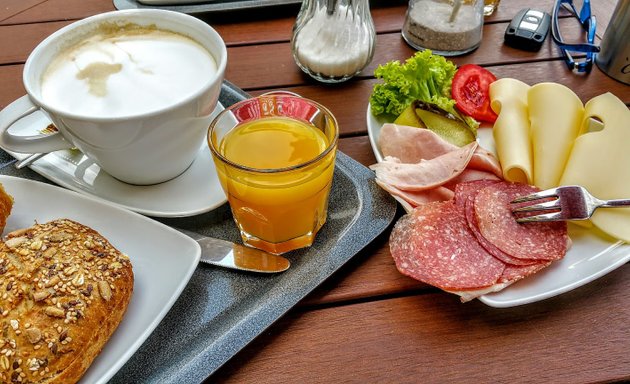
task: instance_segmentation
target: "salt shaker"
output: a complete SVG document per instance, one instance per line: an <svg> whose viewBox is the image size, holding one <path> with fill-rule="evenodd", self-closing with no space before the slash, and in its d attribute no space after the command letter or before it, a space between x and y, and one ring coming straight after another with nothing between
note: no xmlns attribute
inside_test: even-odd
<svg viewBox="0 0 630 384"><path fill-rule="evenodd" d="M414 48L419 50L424 49L430 49L434 53L445 56L454 56L467 53L477 48L480 44L482 36L484 11L484 0L410 0L404 24L402 30L402 35L406 42Z"/></svg>
<svg viewBox="0 0 630 384"><path fill-rule="evenodd" d="M298 66L307 74L319 81L329 83L335 83L347 80L359 73L371 62L374 53L376 36L373 21L370 13L368 0L304 0L293 29L293 34L291 42L293 56Z"/></svg>

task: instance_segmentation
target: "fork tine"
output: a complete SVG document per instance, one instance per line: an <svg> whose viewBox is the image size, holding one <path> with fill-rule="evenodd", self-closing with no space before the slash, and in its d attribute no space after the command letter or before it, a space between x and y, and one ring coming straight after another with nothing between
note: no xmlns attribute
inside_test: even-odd
<svg viewBox="0 0 630 384"><path fill-rule="evenodd" d="M560 212L555 212L557 213L550 213L532 216L526 217L518 218L515 220L519 223L542 222L555 221L562 220L562 216Z"/></svg>
<svg viewBox="0 0 630 384"><path fill-rule="evenodd" d="M512 212L514 213L521 212L544 211L552 210L556 210L561 208L560 202L559 198L554 200L545 202L539 204L535 204L513 209Z"/></svg>
<svg viewBox="0 0 630 384"><path fill-rule="evenodd" d="M518 203L527 202L539 199L554 197L558 197L558 193L556 188L546 190L542 191L528 195L520 197L517 198L511 201L511 203Z"/></svg>

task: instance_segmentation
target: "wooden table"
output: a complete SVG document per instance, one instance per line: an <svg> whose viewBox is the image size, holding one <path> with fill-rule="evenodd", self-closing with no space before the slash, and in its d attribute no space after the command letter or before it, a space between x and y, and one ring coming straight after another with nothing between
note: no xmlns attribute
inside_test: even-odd
<svg viewBox="0 0 630 384"><path fill-rule="evenodd" d="M573 291L541 302L508 309L491 308L477 301L461 304L457 298L403 276L397 271L390 256L387 231L369 247L220 369L209 381L238 383L341 382L521 382L587 383L630 380L630 265L626 265L596 281ZM228 45L229 61L226 78L252 95L279 89L290 90L327 105L338 118L341 129L340 150L367 166L375 161L368 140L365 115L369 95L374 84L373 72L377 65L393 59L404 60L415 52L401 39L400 31L407 6L405 0L372 1L372 13L378 34L376 52L372 62L359 76L341 85L325 85L312 80L298 69L291 56L289 40L298 7L292 6L256 11L202 16L220 32ZM456 64L473 63L483 65L500 77L514 77L530 84L545 81L554 81L570 86L584 101L609 90L630 104L630 87L607 77L596 66L588 76L579 76L568 71L550 37L539 52L529 53L502 45L503 35L510 18L526 4L515 0L503 0L497 12L487 19L481 46L471 54L453 59ZM50 33L78 19L114 9L111 0L2 0L0 7L0 109L25 93L21 78L23 64L31 50ZM593 11L599 20L598 37L602 37L615 5L616 0L592 0ZM551 11L553 1L533 0L527 6Z"/></svg>

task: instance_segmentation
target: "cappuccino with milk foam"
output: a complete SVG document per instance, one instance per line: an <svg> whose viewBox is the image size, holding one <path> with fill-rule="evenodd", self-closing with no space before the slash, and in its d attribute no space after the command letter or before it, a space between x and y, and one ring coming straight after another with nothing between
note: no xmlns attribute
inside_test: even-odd
<svg viewBox="0 0 630 384"><path fill-rule="evenodd" d="M99 118L132 116L161 110L193 96L205 87L204 79L214 78L217 71L217 63L211 54L196 41L182 34L151 27L143 27L133 24L122 26L112 26L105 24L81 40L60 51L48 66L41 79L41 97L54 108Z"/></svg>

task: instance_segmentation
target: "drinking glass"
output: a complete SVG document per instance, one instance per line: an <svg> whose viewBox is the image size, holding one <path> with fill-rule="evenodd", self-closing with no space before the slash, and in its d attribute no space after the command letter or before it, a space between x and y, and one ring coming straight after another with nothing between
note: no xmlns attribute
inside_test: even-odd
<svg viewBox="0 0 630 384"><path fill-rule="evenodd" d="M498 7L499 6L500 0L484 0L484 16L489 16L493 14Z"/></svg>
<svg viewBox="0 0 630 384"><path fill-rule="evenodd" d="M338 123L329 110L317 102L288 94L268 94L242 101L225 109L212 121L208 134L208 141L222 187L227 196L234 219L245 244L275 254L279 254L311 245L318 231L326 221L329 194L332 182L338 137ZM314 145L320 150L305 155L304 147L313 149Z"/></svg>

